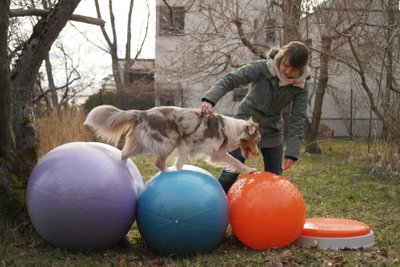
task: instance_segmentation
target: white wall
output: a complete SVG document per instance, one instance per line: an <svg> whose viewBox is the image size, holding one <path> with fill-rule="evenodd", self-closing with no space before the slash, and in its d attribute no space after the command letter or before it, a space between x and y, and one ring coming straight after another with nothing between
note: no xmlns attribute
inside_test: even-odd
<svg viewBox="0 0 400 267"><path fill-rule="evenodd" d="M229 52L228 46L241 45L242 48L230 54L236 63L243 64L257 58L240 44L237 38L237 33L234 27L228 27L223 20L216 19L215 24L224 36L211 42L203 42L190 37L191 33L201 30L205 31L210 25L197 13L192 10L185 16L185 35L177 36L159 36L159 11L157 7L157 32L156 37L155 78L156 88L175 88L177 97L174 105L182 105L186 107L197 107L201 105L200 99L215 82L226 73L234 69L230 67L218 74L214 73L206 74L210 69L196 68L202 60L206 61L210 58L199 59L197 54L189 49L202 43L201 49L205 51L213 46L220 47L220 52ZM350 93L353 88L352 133L356 136L369 136L370 111L367 99L357 80L357 75L350 69L341 65L330 65L329 83L326 93L323 106L322 121L335 131L335 136L348 136L350 131ZM245 27L253 27L254 18L262 19L266 16L276 16L277 22L282 18L278 9L268 11L260 9L265 5L265 1L260 0L254 1L244 1L240 3L247 3L243 7L245 12L249 12L244 17L249 19ZM215 110L231 116L239 103L233 101L232 93L228 93L216 106ZM316 24L311 17L307 24L309 28L308 33L304 28L302 32L313 41L312 46L319 49L320 25ZM318 76L319 57L317 52L312 52L312 78L309 84L311 96L313 93ZM381 132L381 125L372 115L372 133L379 136ZM307 115L312 116L313 101L312 97ZM186 1L176 1L169 4L184 5ZM275 45L279 44L281 33L277 31L277 39ZM164 5L163 1L157 0L157 6ZM265 32L261 32L257 37L262 37ZM209 56L216 56L217 51ZM374 13L374 21L377 15ZM174 69L179 71L170 72ZM210 0L210 4L215 3ZM168 83L173 85L168 87ZM336 18L332 15L331 19Z"/></svg>

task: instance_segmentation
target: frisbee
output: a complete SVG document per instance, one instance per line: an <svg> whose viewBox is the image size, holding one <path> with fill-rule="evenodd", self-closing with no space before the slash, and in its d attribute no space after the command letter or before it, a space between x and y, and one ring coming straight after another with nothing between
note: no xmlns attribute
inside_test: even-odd
<svg viewBox="0 0 400 267"><path fill-rule="evenodd" d="M308 218L305 222L304 227L299 237L296 241L295 244L302 247L316 247L322 249L341 249L348 248L352 249L367 248L374 246L374 234L370 226L360 221L340 218Z"/></svg>

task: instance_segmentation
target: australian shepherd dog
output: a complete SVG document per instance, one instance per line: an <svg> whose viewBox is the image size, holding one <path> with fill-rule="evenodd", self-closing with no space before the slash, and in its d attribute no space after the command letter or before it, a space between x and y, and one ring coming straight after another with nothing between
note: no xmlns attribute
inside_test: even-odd
<svg viewBox="0 0 400 267"><path fill-rule="evenodd" d="M121 135L125 134L125 142L122 149L122 161L129 157L144 154L154 154L157 158L155 165L162 171L166 170L166 158L176 149L177 158L175 164L177 170L181 169L186 161L190 159L207 159L212 164L225 167L230 171L248 173L256 171L256 169L248 167L227 153L240 147L243 157L247 158L251 155L258 156L258 143L260 139L260 134L258 130L258 124L251 120L241 120L215 113L208 115L204 114L198 109L163 106L155 107L148 110L121 110L111 105L103 105L95 108L89 112L84 124L93 129L96 135L104 141L118 143Z"/></svg>

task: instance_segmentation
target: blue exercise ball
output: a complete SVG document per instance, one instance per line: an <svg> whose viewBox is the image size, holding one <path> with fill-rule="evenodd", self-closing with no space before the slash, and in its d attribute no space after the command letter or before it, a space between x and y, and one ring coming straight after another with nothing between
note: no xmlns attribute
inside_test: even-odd
<svg viewBox="0 0 400 267"><path fill-rule="evenodd" d="M184 164L182 167L183 170L189 170L197 172L203 173L212 177L214 177L210 172L200 167L188 164ZM175 171L177 170L175 165L174 165L167 167L166 171Z"/></svg>
<svg viewBox="0 0 400 267"><path fill-rule="evenodd" d="M201 172L186 170L170 171L162 172L158 174L146 183L144 188L139 197L137 204L137 217L136 219L139 231L149 248L159 254L168 256L173 255L180 256L209 251L217 247L224 235L226 231L229 219L229 209L226 196L222 188L218 182L214 177Z"/></svg>
<svg viewBox="0 0 400 267"><path fill-rule="evenodd" d="M94 142L72 142L55 148L44 156L35 167L28 181L26 200L28 213L35 229L47 242L57 247L75 250L98 249L106 248L114 245L121 241L129 230L134 220L137 196L137 188L133 178L125 163L117 157L111 148L107 148Z"/></svg>

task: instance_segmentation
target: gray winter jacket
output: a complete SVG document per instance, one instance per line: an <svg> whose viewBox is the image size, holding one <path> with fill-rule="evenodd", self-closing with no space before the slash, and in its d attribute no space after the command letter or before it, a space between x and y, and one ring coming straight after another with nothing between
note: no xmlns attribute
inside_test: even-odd
<svg viewBox="0 0 400 267"><path fill-rule="evenodd" d="M304 121L306 117L307 101L308 95L307 82L303 89L292 85L279 87L279 81L277 77L272 76L266 65L267 60L256 60L226 75L214 84L210 90L205 95L202 100L215 104L228 92L242 85L250 84L248 93L241 102L234 116L237 118L246 119L252 117L254 121L258 122L260 126L260 132L262 136L260 143L260 147L275 147L283 143L283 126L282 111L287 105L291 104L291 114L288 135L287 146L285 156L295 159L299 157L302 136L304 131Z"/></svg>

